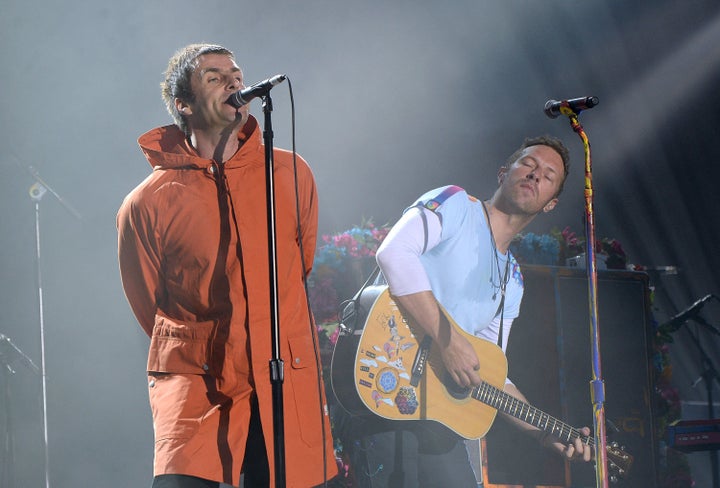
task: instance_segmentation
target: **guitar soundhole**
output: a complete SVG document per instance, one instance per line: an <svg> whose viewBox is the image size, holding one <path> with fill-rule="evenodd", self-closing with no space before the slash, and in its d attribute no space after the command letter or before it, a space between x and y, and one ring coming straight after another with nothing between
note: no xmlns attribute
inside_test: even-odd
<svg viewBox="0 0 720 488"><path fill-rule="evenodd" d="M468 397L471 391L470 388L463 387L457 384L449 375L449 373L445 372L443 380L443 383L446 389L450 396L458 400L464 399Z"/></svg>

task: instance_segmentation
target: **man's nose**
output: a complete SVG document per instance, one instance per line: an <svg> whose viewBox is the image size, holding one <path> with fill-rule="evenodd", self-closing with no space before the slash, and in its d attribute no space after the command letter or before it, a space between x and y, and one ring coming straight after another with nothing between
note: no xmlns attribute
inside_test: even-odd
<svg viewBox="0 0 720 488"><path fill-rule="evenodd" d="M528 179L534 180L537 182L539 182L539 177L536 176L534 172L530 172L526 177Z"/></svg>
<svg viewBox="0 0 720 488"><path fill-rule="evenodd" d="M241 90L245 88L244 84L240 81L234 76L230 76L227 83L227 88L233 91L237 91Z"/></svg>

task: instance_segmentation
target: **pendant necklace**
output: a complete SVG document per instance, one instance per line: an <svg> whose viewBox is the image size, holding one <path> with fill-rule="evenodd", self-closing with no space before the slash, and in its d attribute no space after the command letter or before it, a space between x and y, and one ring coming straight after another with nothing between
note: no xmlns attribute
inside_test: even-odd
<svg viewBox="0 0 720 488"><path fill-rule="evenodd" d="M488 212L484 201L481 201L482 207L486 217L490 234L490 239L493 251L490 276L489 280L494 289L492 300L495 301L497 297L498 291L501 293L502 298L504 298L506 289L509 279L508 270L509 272L509 255L505 261L505 266L504 273L501 272L500 265L499 252L497 248ZM499 281L499 284L495 284L494 278L494 271L492 263L496 269Z"/></svg>

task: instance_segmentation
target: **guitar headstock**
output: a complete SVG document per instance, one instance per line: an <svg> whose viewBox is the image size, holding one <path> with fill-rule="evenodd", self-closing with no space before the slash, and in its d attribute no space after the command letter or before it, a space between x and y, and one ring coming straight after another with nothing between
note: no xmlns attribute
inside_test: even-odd
<svg viewBox="0 0 720 488"><path fill-rule="evenodd" d="M616 442L608 443L606 447L608 465L608 469L611 482L616 482L620 479L625 478L631 467L634 460L633 456L623 450L623 447Z"/></svg>

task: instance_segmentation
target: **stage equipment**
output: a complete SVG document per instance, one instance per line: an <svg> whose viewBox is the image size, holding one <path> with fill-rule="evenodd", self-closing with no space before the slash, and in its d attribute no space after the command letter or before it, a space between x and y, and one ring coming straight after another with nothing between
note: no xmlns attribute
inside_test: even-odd
<svg viewBox="0 0 720 488"><path fill-rule="evenodd" d="M533 404L575 426L589 425L593 417L587 380L592 370L589 362L590 342L585 325L590 317L586 302L587 278L583 270L576 268L522 265L525 291L519 317L513 323L507 353L510 378ZM598 271L599 310L603 317L602 356L608 395L607 404L608 443L617 445L635 458L625 479L618 479L612 486L620 488L657 488L657 445L654 428L652 343L653 333L648 275L638 271ZM594 463L566 463L554 452L544 448L506 422L497 420L486 437L488 475L485 487L490 488L506 485L585 488L596 486Z"/></svg>

